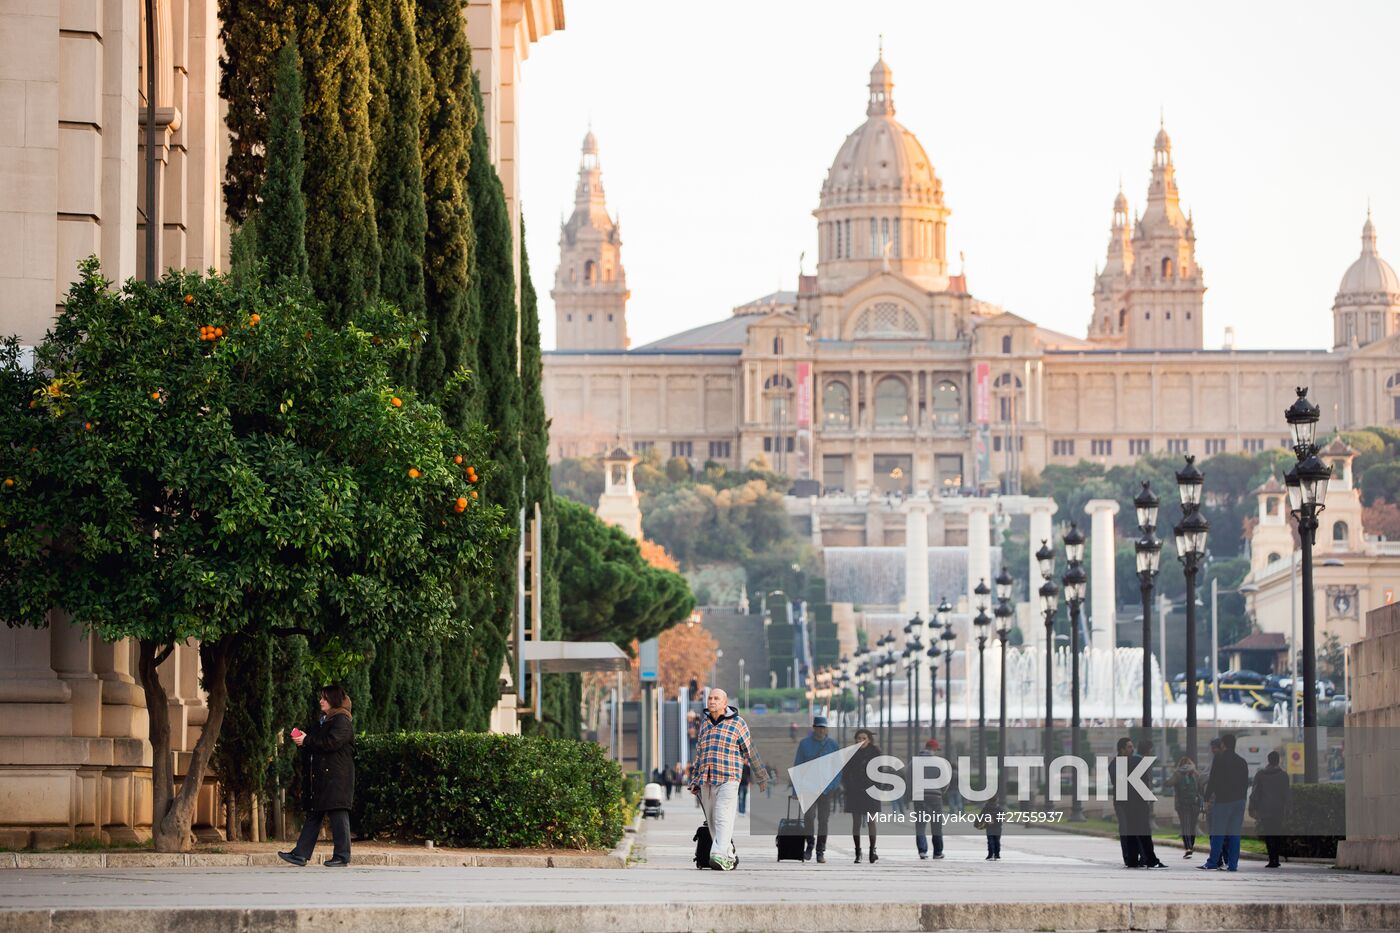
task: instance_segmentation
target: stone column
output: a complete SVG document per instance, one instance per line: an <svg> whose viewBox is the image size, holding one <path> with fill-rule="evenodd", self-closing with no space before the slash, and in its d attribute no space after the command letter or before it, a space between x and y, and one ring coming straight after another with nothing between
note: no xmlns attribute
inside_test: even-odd
<svg viewBox="0 0 1400 933"><path fill-rule="evenodd" d="M50 614L50 635L53 671L70 687L71 736L97 737L101 735L101 683L93 670L92 657L92 638L79 626L72 623L66 613L55 610Z"/></svg>
<svg viewBox="0 0 1400 933"><path fill-rule="evenodd" d="M910 616L917 612L926 623L929 618L928 523L930 503L926 495L917 495L905 503L906 525L905 545L906 555L905 609Z"/></svg>
<svg viewBox="0 0 1400 933"><path fill-rule="evenodd" d="M989 587L993 585L990 560L990 516L993 506L990 499L971 499L968 503L968 548L966 596L967 613L970 618L976 615L977 609L973 589L984 579ZM991 600L989 595L988 602L990 608Z"/></svg>
<svg viewBox="0 0 1400 933"><path fill-rule="evenodd" d="M66 736L71 734L72 718L67 706L72 694L70 686L59 678L51 666L51 635L46 629L2 626L0 630L0 735L20 736Z"/></svg>
<svg viewBox="0 0 1400 933"><path fill-rule="evenodd" d="M1044 638L1043 617L1039 611L1038 592L1043 581L1035 555L1044 541L1050 541L1054 547L1052 517L1058 505L1051 499L1030 499L1028 505L1030 518L1029 527L1028 598L1031 608L1032 623L1023 629L1026 645L1031 646L1043 646Z"/></svg>
<svg viewBox="0 0 1400 933"><path fill-rule="evenodd" d="M1114 517L1119 511L1119 504L1114 500L1096 499L1088 501L1085 507L1092 519L1091 532L1092 565L1090 575L1090 647L1105 649L1115 646L1115 612L1116 602Z"/></svg>

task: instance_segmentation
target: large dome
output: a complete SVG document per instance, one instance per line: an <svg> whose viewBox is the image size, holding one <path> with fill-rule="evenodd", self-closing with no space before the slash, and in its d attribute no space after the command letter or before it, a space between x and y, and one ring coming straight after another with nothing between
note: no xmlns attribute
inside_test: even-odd
<svg viewBox="0 0 1400 933"><path fill-rule="evenodd" d="M1347 270L1341 282L1336 299L1336 305L1355 304L1391 304L1400 298L1400 278L1393 269L1377 252L1375 228L1368 214L1363 230L1361 255Z"/></svg>
<svg viewBox="0 0 1400 933"><path fill-rule="evenodd" d="M831 166L822 190L821 205L825 207L867 203L909 202L931 205L941 203L941 186L928 155L915 136L894 118L895 110L891 92L893 85L890 69L881 57L871 71L867 120L846 138Z"/></svg>

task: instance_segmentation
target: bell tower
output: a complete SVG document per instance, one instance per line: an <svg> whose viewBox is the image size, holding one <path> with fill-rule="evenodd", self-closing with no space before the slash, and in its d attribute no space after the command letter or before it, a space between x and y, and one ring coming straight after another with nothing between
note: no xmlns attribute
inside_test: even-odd
<svg viewBox="0 0 1400 933"><path fill-rule="evenodd" d="M556 348L562 350L625 350L628 346L625 311L629 294L620 257L620 225L607 213L596 138L590 129L583 141L574 212L561 226L560 259L552 294L556 315Z"/></svg>

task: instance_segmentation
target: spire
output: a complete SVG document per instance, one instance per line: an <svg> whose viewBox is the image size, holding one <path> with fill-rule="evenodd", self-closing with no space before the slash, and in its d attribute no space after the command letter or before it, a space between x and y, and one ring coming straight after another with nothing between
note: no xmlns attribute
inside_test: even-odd
<svg viewBox="0 0 1400 933"><path fill-rule="evenodd" d="M601 179L601 169L599 161L597 139L590 127L582 143L578 185L576 189L575 213L590 214L595 206L606 217L605 196Z"/></svg>
<svg viewBox="0 0 1400 933"><path fill-rule="evenodd" d="M1372 220L1370 207L1368 203L1367 215L1366 220L1363 226L1362 237L1362 255L1378 255L1376 240L1376 234L1375 227Z"/></svg>
<svg viewBox="0 0 1400 933"><path fill-rule="evenodd" d="M1180 210L1179 197L1171 154L1171 141L1163 124L1156 135L1151 176L1146 207L1137 226L1141 234L1165 235L1168 230L1176 232L1171 235L1183 234L1187 226L1186 219Z"/></svg>
<svg viewBox="0 0 1400 933"><path fill-rule="evenodd" d="M883 58L883 44L881 39L880 55L870 73L870 81L869 85L870 95L867 110L867 116L894 116L895 110L892 95L893 84L891 71Z"/></svg>

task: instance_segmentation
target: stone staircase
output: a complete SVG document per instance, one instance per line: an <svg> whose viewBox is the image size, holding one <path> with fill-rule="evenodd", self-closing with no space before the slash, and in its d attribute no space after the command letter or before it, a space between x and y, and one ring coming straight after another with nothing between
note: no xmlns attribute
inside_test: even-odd
<svg viewBox="0 0 1400 933"><path fill-rule="evenodd" d="M739 660L744 659L744 672L750 675L750 686L755 689L768 687L768 652L762 615L758 614L745 615L727 609L708 607L703 609L703 626L717 641L723 653L717 664L717 685L734 696L742 687Z"/></svg>

